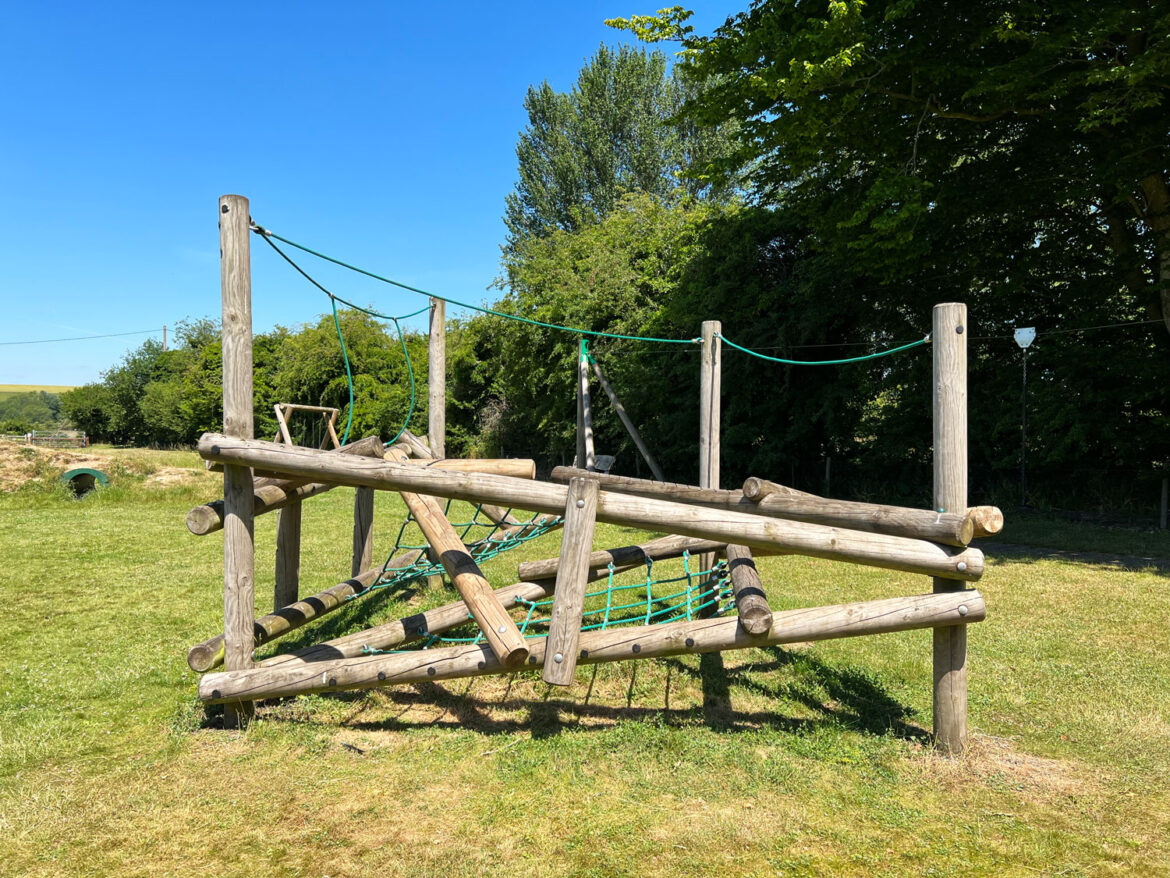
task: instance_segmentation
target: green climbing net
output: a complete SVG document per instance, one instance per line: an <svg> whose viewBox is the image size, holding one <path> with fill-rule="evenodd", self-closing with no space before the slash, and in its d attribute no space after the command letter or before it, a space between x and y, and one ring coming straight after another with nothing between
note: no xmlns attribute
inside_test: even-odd
<svg viewBox="0 0 1170 878"><path fill-rule="evenodd" d="M658 624L719 615L735 605L726 562L720 561L712 567L701 570L696 557L686 552L680 558L656 562L650 559L634 570L609 566L601 587L586 593L581 631L603 630L621 626ZM478 565L546 534L563 524L563 518L540 514L522 522L514 518L510 509L491 518L479 504L465 520L451 522ZM444 574L443 566L428 555L428 546L412 515L408 515L399 528L394 547L374 583L348 599L353 600L375 592L396 589L422 578ZM518 595L513 599L517 624L522 634L529 637L547 636L553 597L531 600ZM441 633L430 633L410 648L425 648L440 644L478 644L484 642L469 613L468 624ZM443 511L450 521L453 504L448 500ZM368 655L383 652L367 648Z"/></svg>

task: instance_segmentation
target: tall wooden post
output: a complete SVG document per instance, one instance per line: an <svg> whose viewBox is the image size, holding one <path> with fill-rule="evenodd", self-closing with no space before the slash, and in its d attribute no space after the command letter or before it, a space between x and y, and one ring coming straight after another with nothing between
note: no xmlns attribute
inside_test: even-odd
<svg viewBox="0 0 1170 878"><path fill-rule="evenodd" d="M353 545L351 576L356 577L372 565L373 551L374 489L358 486L355 490Z"/></svg>
<svg viewBox="0 0 1170 878"><path fill-rule="evenodd" d="M445 302L441 299L431 297L430 304L428 379L428 436L432 456L436 459L445 458L446 354L445 313Z"/></svg>
<svg viewBox="0 0 1170 878"><path fill-rule="evenodd" d="M578 467L594 470L596 462L593 434L587 342L583 337L580 342L578 364Z"/></svg>
<svg viewBox="0 0 1170 878"><path fill-rule="evenodd" d="M302 513L302 502L297 501L280 508L277 528L275 570L274 611L299 601L299 580Z"/></svg>
<svg viewBox="0 0 1170 878"><path fill-rule="evenodd" d="M932 343L933 349L933 400L934 500L937 511L956 512L966 509L968 485L967 464L967 339L969 334L966 305L959 303L943 303L935 306L933 313ZM935 739L938 749L951 754L961 754L967 745L967 626L936 627L933 632L933 710ZM961 582L934 577L933 592L952 591L963 587Z"/></svg>
<svg viewBox="0 0 1170 878"><path fill-rule="evenodd" d="M710 320L702 322L701 331L702 350L701 357L700 397L699 486L705 488L718 488L720 484L721 354L721 321ZM716 556L712 553L704 553L701 557L702 569L708 569L713 566Z"/></svg>
<svg viewBox="0 0 1170 878"><path fill-rule="evenodd" d="M226 436L253 439L253 372L250 274L250 225L248 200L242 196L226 195L219 199L221 266L223 389L224 431ZM255 614L254 581L253 481L249 467L224 465L224 614L225 670L244 670L253 666L253 621ZM252 702L239 702L226 705L224 722L226 728L238 728L252 714Z"/></svg>

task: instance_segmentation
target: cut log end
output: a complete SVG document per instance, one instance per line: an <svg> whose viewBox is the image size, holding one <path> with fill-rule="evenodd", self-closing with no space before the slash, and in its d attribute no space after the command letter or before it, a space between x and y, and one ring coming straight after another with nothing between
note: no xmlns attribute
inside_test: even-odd
<svg viewBox="0 0 1170 878"><path fill-rule="evenodd" d="M992 506L977 506L970 510L973 523L973 538L980 538L996 534L1002 530L1004 523L1004 517L1002 512L999 508Z"/></svg>
<svg viewBox="0 0 1170 878"><path fill-rule="evenodd" d="M757 477L749 477L744 482L742 488L743 494L745 498L753 502L757 502L769 493L766 488L768 484L765 480Z"/></svg>
<svg viewBox="0 0 1170 878"><path fill-rule="evenodd" d="M197 535L206 535L217 529L222 521L210 503L190 509L186 518L186 525L190 533Z"/></svg>
<svg viewBox="0 0 1170 878"><path fill-rule="evenodd" d="M204 673L209 671L222 664L224 655L223 637L221 635L191 647L188 652L187 661L190 668L195 672Z"/></svg>

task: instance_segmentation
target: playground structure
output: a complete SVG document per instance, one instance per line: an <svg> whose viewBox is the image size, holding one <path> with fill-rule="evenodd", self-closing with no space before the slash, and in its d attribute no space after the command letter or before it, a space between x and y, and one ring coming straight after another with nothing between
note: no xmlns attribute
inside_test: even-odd
<svg viewBox="0 0 1170 878"><path fill-rule="evenodd" d="M196 534L224 530L224 631L189 652L191 668L207 672L198 685L202 701L225 704L225 724L237 726L259 699L539 669L549 685L572 685L576 665L746 648L926 628L934 629L934 736L941 750L961 753L966 741L966 625L985 618L984 598L966 585L982 577L983 555L968 543L1002 529L1002 514L993 507L967 508L966 311L964 304L939 304L933 312L934 510L829 500L754 477L737 491L719 489L720 325L704 321L700 413L700 486L680 485L594 473L586 345L579 360L578 468L559 467L548 482L535 481L532 461L446 460L443 445L442 301L431 302L430 432L426 440L405 430L387 450L375 436L331 450L298 447L253 439L249 212L246 198L225 195L219 202L223 309L224 433L203 435L198 452L224 475L224 498L191 511L187 526ZM752 555L800 554L929 576L931 593L779 612L771 610ZM461 600L293 653L254 662L253 649L355 598L404 579L435 575L441 569L449 577ZM339 484L355 488L353 578L313 597L299 599L300 503ZM393 554L383 565L372 564L373 490L399 491L426 542ZM493 590L478 566L484 558L560 526L564 530L559 557L519 565L517 583ZM255 619L253 516L281 509L277 541L275 611ZM638 545L593 551L596 521L669 534ZM682 557L687 585L671 595L653 594L652 563ZM646 570L637 606L614 604L616 573ZM438 637L472 621L478 630L468 641L438 646ZM451 523L450 500L471 503L476 513L465 527ZM657 477L661 475L633 426L622 418ZM488 536L469 541L468 532L485 517ZM528 522L512 517L513 508L536 513ZM587 583L605 579L608 588L590 594ZM389 651L419 641L426 650Z"/></svg>

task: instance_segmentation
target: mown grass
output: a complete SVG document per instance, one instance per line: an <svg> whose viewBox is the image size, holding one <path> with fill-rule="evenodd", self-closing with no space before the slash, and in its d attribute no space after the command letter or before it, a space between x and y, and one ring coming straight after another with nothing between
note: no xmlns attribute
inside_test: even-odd
<svg viewBox="0 0 1170 878"><path fill-rule="evenodd" d="M76 502L48 489L0 496L0 803L0 873L16 875L131 874L404 875L736 875L1165 874L1169 873L1170 655L1165 567L1094 556L1086 563L1038 550L992 558L981 584L990 616L970 631L972 753L960 760L930 753L930 634L917 632L796 647L583 668L573 689L553 691L532 674L304 698L266 705L246 733L224 732L197 701L184 650L221 626L222 539L188 535L182 521L188 508L218 492L214 475L163 488L149 485L140 459L107 489ZM921 577L788 557L760 562L774 607L783 608L921 592L929 587ZM332 585L348 572L353 492L339 489L312 500L305 510L304 589ZM286 640L295 646L450 599L448 592L419 588L356 605ZM271 602L275 515L257 519L257 603ZM496 585L510 581L517 558L555 555L559 538L553 534L486 565ZM396 497L378 495L377 546L387 550L404 512ZM597 545L618 545L637 537L623 528L600 527ZM1084 532L1054 524L1052 534L1076 548ZM157 466L199 465L184 452Z"/></svg>

